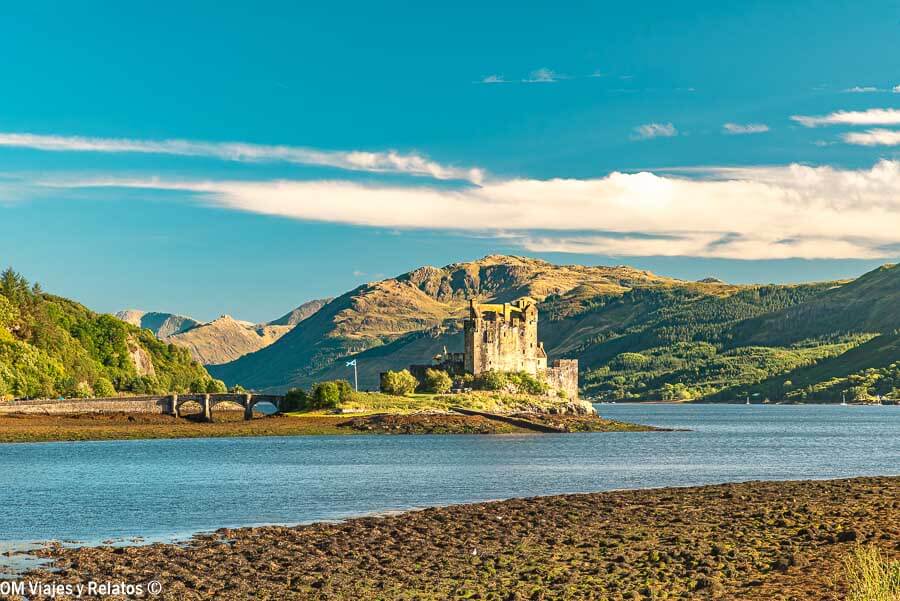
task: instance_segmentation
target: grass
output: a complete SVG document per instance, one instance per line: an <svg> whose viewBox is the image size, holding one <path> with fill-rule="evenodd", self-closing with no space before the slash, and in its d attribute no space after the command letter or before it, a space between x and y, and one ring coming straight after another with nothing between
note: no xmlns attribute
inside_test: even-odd
<svg viewBox="0 0 900 601"><path fill-rule="evenodd" d="M446 412L452 407L459 407L488 412L507 413L539 408L548 408L563 402L560 398L494 392L474 391L469 393L453 394L430 394L418 393L405 396L396 396L373 392L368 393L364 392L354 393L350 399L341 403L340 408L346 412L361 415L381 413L407 414L426 411ZM301 415L322 414L326 412L293 412L288 415Z"/></svg>
<svg viewBox="0 0 900 601"><path fill-rule="evenodd" d="M887 559L875 546L868 546L858 545L845 561L846 570L849 583L849 593L846 601L897 601L900 597L900 561Z"/></svg>

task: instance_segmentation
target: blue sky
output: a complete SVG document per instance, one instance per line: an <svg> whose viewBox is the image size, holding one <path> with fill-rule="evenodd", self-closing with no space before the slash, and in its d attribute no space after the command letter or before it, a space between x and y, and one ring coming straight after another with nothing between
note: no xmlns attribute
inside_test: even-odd
<svg viewBox="0 0 900 601"><path fill-rule="evenodd" d="M426 264L441 265L497 252L523 254L565 263L628 264L691 280L711 275L737 282L813 280L854 276L900 255L900 4L877 2L614 3L456 3L449 5L346 3L338 7L284 4L164 3L138 7L109 2L72 5L32 2L5 8L0 50L6 58L0 92L0 258L50 289L105 312L130 307L180 312L206 320L224 312L248 320L270 320L301 302Z"/></svg>

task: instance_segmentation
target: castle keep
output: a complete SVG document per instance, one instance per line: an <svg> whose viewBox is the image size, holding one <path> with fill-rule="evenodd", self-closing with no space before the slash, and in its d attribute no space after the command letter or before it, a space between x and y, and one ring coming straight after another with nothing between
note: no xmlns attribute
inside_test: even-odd
<svg viewBox="0 0 900 601"><path fill-rule="evenodd" d="M410 366L411 372L419 378L427 366L442 369L453 375L469 374L476 376L488 371L512 372L523 371L544 380L553 389L563 391L569 399L576 399L578 392L578 360L556 360L549 367L546 353L537 333L538 311L536 301L526 296L509 303L495 304L482 304L474 300L470 301L469 315L464 322L464 352L439 355L431 366L416 365Z"/></svg>

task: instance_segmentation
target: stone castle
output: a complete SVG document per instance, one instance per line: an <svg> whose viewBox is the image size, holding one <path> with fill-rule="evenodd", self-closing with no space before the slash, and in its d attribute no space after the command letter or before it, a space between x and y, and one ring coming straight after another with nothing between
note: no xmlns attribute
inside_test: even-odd
<svg viewBox="0 0 900 601"><path fill-rule="evenodd" d="M513 372L520 371L528 373L546 382L551 388L564 392L569 399L576 399L578 394L578 360L556 360L550 366L542 343L537 338L538 311L536 301L526 296L509 303L487 304L470 301L469 315L464 322L464 352L439 354L431 365L412 365L409 370L420 379L427 367L442 369L453 375L471 374L476 377L487 371Z"/></svg>

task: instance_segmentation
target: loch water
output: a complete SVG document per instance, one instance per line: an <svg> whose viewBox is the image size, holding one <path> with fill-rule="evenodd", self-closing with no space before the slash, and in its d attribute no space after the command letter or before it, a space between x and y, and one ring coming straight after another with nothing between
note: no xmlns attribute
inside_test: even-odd
<svg viewBox="0 0 900 601"><path fill-rule="evenodd" d="M294 524L448 504L517 497L631 488L681 486L764 479L811 479L900 474L900 407L894 406L597 404L600 415L619 420L690 430L670 432L499 435L343 436L273 437L9 444L0 445L0 464L3 479L0 494L0 547L13 548L26 542L55 540L94 544L111 540L128 542L176 539L219 528L277 523Z"/></svg>

